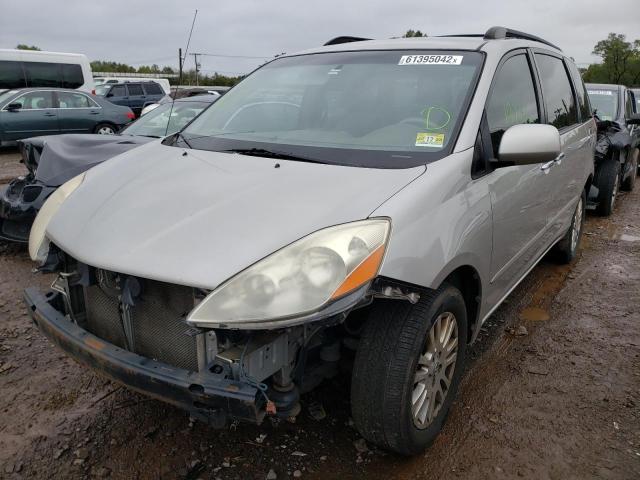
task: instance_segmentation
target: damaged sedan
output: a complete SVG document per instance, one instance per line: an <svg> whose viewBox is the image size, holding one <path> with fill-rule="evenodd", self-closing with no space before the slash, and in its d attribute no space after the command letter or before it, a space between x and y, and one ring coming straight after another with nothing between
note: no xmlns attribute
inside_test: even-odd
<svg viewBox="0 0 640 480"><path fill-rule="evenodd" d="M185 126L219 97L212 95L203 95L196 98L184 98L162 106L149 115L136 121L114 135L92 134L71 134L33 137L19 142L22 155L22 162L29 172L14 179L6 186L0 189L0 239L18 243L26 243L34 218L48 197L65 182L85 171L119 154L176 132Z"/></svg>
<svg viewBox="0 0 640 480"><path fill-rule="evenodd" d="M25 299L35 323L43 333L70 356L128 387L186 410L192 417L219 427L234 419L260 424L268 414L290 419L300 413L300 395L337 374L339 364L351 367L351 404L354 423L364 438L384 448L406 455L420 453L441 431L461 378L468 344L477 338L481 325L549 250L566 263L575 257L581 237L586 197L593 176L595 129L584 87L573 61L553 45L537 37L496 26L480 36L379 40L339 37L312 51L281 56L253 72L179 133L122 154L64 183L44 204L32 226L28 250L40 271L58 273L50 291L27 288Z"/></svg>

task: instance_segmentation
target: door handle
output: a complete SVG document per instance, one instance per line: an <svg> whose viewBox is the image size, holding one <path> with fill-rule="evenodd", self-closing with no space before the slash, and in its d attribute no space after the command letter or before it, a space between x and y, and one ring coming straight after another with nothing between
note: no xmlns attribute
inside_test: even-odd
<svg viewBox="0 0 640 480"><path fill-rule="evenodd" d="M93 115L97 115L101 112L95 111L91 111L90 114Z"/></svg>
<svg viewBox="0 0 640 480"><path fill-rule="evenodd" d="M44 116L48 117L52 117L57 115L54 113L47 112L43 114L45 115Z"/></svg>
<svg viewBox="0 0 640 480"><path fill-rule="evenodd" d="M561 152L554 160L553 162L557 165L561 165L562 161L565 157L566 156L564 152Z"/></svg>

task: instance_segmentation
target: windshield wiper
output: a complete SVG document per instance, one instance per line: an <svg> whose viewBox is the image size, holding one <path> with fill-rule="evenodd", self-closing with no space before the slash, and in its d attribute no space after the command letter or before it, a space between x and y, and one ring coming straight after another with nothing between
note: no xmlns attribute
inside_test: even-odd
<svg viewBox="0 0 640 480"><path fill-rule="evenodd" d="M235 153L243 155L264 157L269 158L288 160L325 164L326 162L320 160L288 153L261 148L251 148L249 149L235 149L221 150L222 152L229 153Z"/></svg>

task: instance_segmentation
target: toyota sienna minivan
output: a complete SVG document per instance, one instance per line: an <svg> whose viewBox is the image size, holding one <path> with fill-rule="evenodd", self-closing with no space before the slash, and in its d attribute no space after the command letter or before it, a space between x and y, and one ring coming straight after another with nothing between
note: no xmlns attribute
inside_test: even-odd
<svg viewBox="0 0 640 480"><path fill-rule="evenodd" d="M576 255L584 222L585 196L593 176L596 127L583 83L572 59L544 39L496 26L483 35L375 40L340 36L320 48L276 58L247 77L179 133L119 155L62 185L44 204L30 233L29 252L41 271L59 274L48 292L26 289L26 302L39 329L70 356L114 380L188 411L194 417L217 427L236 420L260 423L269 415L291 418L300 413L300 395L336 375L340 364L352 367L351 404L355 426L368 441L408 456L424 449L441 430L460 381L468 345L475 340L483 323L548 251L567 263Z"/></svg>

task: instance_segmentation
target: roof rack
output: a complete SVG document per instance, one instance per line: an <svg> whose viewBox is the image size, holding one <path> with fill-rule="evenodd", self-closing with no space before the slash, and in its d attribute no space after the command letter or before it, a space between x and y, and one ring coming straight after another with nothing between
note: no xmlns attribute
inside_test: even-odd
<svg viewBox="0 0 640 480"><path fill-rule="evenodd" d="M494 40L512 38L524 39L542 43L561 51L561 49L555 45L537 36L499 26L495 26L488 29L484 35L484 40Z"/></svg>
<svg viewBox="0 0 640 480"><path fill-rule="evenodd" d="M340 36L332 39L325 43L324 46L327 46L347 43L365 41L370 40L372 39L359 37L349 36Z"/></svg>

